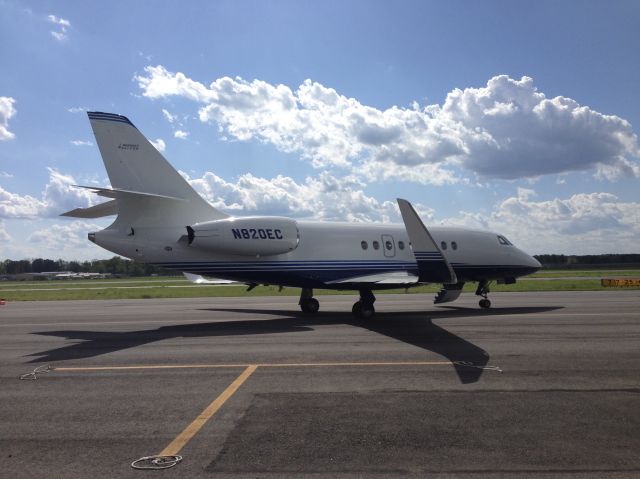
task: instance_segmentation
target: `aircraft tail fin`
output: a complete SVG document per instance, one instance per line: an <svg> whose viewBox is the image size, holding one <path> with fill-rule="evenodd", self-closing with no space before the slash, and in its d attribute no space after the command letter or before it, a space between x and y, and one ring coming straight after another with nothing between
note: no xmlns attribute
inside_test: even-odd
<svg viewBox="0 0 640 479"><path fill-rule="evenodd" d="M129 119L121 115L99 112L87 112L113 191L138 193L137 195L121 193L110 197L116 197L120 221L123 216L132 221L143 219L149 225L157 225L162 222L166 225L179 224L183 226L194 222L221 219L228 216L214 208L202 198L133 124Z"/></svg>
<svg viewBox="0 0 640 479"><path fill-rule="evenodd" d="M414 255L418 264L419 278L419 282L440 283L448 284L457 283L457 278L453 269L442 253L428 230L410 203L403 199L398 198L397 200L407 233L411 242Z"/></svg>

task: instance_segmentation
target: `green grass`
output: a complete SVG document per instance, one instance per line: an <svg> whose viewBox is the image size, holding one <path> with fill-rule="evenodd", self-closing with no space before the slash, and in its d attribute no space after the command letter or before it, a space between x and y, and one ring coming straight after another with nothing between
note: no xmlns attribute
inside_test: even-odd
<svg viewBox="0 0 640 479"><path fill-rule="evenodd" d="M54 290L63 288L66 289L83 289L92 288L96 289L105 287L122 288L130 287L134 288L139 287L158 287L190 285L191 283L183 279L169 280L170 279L162 280L151 279L147 281L143 279L132 280L116 279L118 280L106 279L100 280L68 281L65 280L37 281L0 282L0 293L4 290L17 289L24 290L33 289Z"/></svg>
<svg viewBox="0 0 640 479"><path fill-rule="evenodd" d="M596 278L605 277L640 277L640 270L541 270L529 276L530 277L542 277L546 278L563 277L598 277Z"/></svg>
<svg viewBox="0 0 640 479"><path fill-rule="evenodd" d="M0 283L0 297L9 301L124 299L179 298L265 296L278 295L299 296L299 288L284 288L280 293L275 286L260 286L248 292L246 286L234 285L194 285L178 277L155 277L149 278L115 279L71 281L38 281L4 282ZM546 277L553 278L569 276L593 276L593 279L556 279L528 281L520 281L512 285L503 285L493 284L490 289L495 292L558 291L584 291L611 290L615 288L603 288L600 284L600 277L623 277L622 271L555 271L550 276L540 276L549 272L545 271L532 276L537 278ZM428 285L409 289L408 293L435 293L440 289L440 285ZM345 294L356 295L355 291L316 290L315 295L332 294ZM376 292L376 294L395 293L405 293L405 288ZM469 283L464 287L464 292L474 292L477 284ZM640 271L631 271L631 276L640 276Z"/></svg>

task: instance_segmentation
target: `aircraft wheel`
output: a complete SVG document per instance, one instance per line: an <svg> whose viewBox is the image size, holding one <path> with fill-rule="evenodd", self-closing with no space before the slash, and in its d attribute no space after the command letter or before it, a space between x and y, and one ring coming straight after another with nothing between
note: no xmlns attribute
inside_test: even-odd
<svg viewBox="0 0 640 479"><path fill-rule="evenodd" d="M363 319L370 319L374 316L375 312L374 306L365 304L361 306L360 311L360 317Z"/></svg>
<svg viewBox="0 0 640 479"><path fill-rule="evenodd" d="M479 301L479 306L484 309L488 309L491 307L491 303L489 299L483 299Z"/></svg>
<svg viewBox="0 0 640 479"><path fill-rule="evenodd" d="M352 308L352 312L357 318L362 319L370 319L375 315L375 310L373 305L365 304L360 301L354 303Z"/></svg>
<svg viewBox="0 0 640 479"><path fill-rule="evenodd" d="M308 298L301 302L300 306L303 313L310 314L314 314L318 312L319 308L319 302L314 298Z"/></svg>

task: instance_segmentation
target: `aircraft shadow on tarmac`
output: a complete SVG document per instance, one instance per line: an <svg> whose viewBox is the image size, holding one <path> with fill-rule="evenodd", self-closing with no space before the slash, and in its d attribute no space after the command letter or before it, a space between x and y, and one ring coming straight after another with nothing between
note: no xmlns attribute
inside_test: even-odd
<svg viewBox="0 0 640 479"><path fill-rule="evenodd" d="M461 317L490 316L539 313L559 309L559 307L536 307L496 308L489 311L455 307L446 307L437 311L398 313L377 313L375 320L356 320L350 314L341 312L320 312L312 317L296 311L289 311L243 308L206 308L205 311L276 315L283 317L272 319L237 320L202 323L180 324L145 330L116 332L70 330L34 332L40 335L59 337L81 342L29 355L38 357L28 362L34 363L84 359L164 340L182 337L207 337L289 333L296 332L312 331L314 326L330 324L349 324L422 348L440 355L451 361L461 382L466 384L478 381L491 356L483 349L435 324L430 320Z"/></svg>

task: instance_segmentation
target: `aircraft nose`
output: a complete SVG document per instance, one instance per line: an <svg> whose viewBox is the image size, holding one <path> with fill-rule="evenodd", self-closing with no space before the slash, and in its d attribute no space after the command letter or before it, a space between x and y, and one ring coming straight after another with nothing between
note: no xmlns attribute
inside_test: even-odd
<svg viewBox="0 0 640 479"><path fill-rule="evenodd" d="M539 270L542 266L540 262L532 256L525 254L527 262L527 265L532 268L535 268L535 270Z"/></svg>

